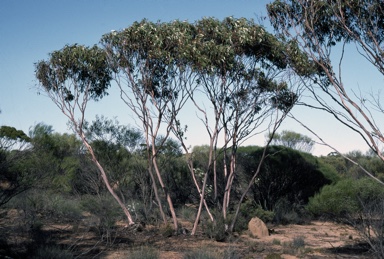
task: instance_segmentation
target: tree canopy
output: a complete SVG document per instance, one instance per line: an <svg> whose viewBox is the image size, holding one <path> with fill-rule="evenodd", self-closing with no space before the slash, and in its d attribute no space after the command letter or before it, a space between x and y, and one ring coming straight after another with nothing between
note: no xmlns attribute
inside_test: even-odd
<svg viewBox="0 0 384 259"><path fill-rule="evenodd" d="M346 84L343 72L343 63L345 56L349 54L346 48L347 44L355 44L358 53L384 76L383 47L384 33L384 12L382 0L360 1L352 0L344 1L340 0L330 1L302 0L276 0L267 6L269 16L273 26L282 39L296 43L314 65L319 72L317 76L310 76L311 80L305 82L307 88L319 105L307 104L313 108L321 109L331 114L339 121L360 135L371 149L384 161L382 151L384 140L383 130L380 122L384 111L380 97L380 85L373 87L379 90L370 89L358 90Z"/></svg>
<svg viewBox="0 0 384 259"><path fill-rule="evenodd" d="M81 92L87 92L90 98L97 100L107 94L106 90L110 85L112 70L108 64L105 52L96 46L90 47L75 44L73 45L68 45L59 51L55 51L50 54L50 59L46 61L40 61L35 64L36 70L36 76L40 83L45 89L47 91L61 92L65 101L72 101L79 98L78 93ZM74 84L65 84L70 81Z"/></svg>
<svg viewBox="0 0 384 259"><path fill-rule="evenodd" d="M310 153L313 148L314 142L312 139L307 136L303 135L299 133L287 130L284 130L280 133L275 133L272 140L272 144L275 145L280 145L284 146L304 152L306 152Z"/></svg>

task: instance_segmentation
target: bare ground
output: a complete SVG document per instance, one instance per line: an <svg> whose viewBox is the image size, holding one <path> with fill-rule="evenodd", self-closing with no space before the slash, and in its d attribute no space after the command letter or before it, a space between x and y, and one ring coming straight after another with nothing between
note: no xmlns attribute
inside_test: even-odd
<svg viewBox="0 0 384 259"><path fill-rule="evenodd" d="M299 258L371 258L366 245L364 245L356 232L349 226L330 222L314 221L305 225L285 225L269 226L272 230L270 235L261 239L253 238L246 232L228 237L225 242L217 242L199 233L193 237L189 233L166 237L159 230L159 226L147 226L139 231L126 226L122 223L118 223L116 228L111 231L110 239L106 239L106 234L94 227L87 225L83 222L62 223L59 219L43 222L41 230L45 242L50 242L70 250L80 258L104 258L108 259L129 258L131 253L144 247L150 247L159 252L161 259L179 259L189 252L197 250L209 251L220 258L263 258L284 258L288 259ZM31 239L30 232L23 223L23 217L18 211L0 211L0 259L12 254L11 258L26 258L18 255L25 255L28 251L28 243ZM191 229L191 222L182 222L183 227Z"/></svg>

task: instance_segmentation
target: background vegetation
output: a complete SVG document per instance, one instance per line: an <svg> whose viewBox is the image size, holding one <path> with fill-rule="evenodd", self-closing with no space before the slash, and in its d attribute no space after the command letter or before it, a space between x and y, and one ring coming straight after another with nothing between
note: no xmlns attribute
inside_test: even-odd
<svg viewBox="0 0 384 259"><path fill-rule="evenodd" d="M251 217L258 216L267 222L281 224L300 223L317 218L326 218L345 222L355 227L370 247L375 256L382 257L384 253L383 238L383 137L378 117L383 111L380 98L376 94L360 95L344 87L341 66L346 44L354 43L362 55L383 75L383 13L380 1L273 1L266 7L276 35L249 19L228 17L221 21L213 18L205 18L194 23L175 21L164 23L141 20L122 30L103 35L99 44L90 47L73 44L51 53L48 59L35 63L39 90L46 94L68 119L74 134L56 134L49 125L37 124L27 134L9 126L2 126L0 132L0 207L7 213L14 211L22 216L23 224L18 226L25 236L22 249L13 251L5 234L0 237L2 249L17 256L29 254L35 257L70 257L70 247L55 247L54 234L49 234L44 225L49 220L74 223L74 230L85 226L97 235L103 244L110 245L118 238L116 223L121 221L138 231L148 224L157 225L164 237L188 233L180 219L194 213L191 235L195 235L198 227L207 237L223 242L236 232L243 231ZM287 116L295 117L290 112L295 104L326 111L365 140L371 151L368 155L357 151L346 154L332 153L324 157L314 157L310 153L315 142L305 136L289 131L278 132L278 128ZM88 103L105 97L113 81L119 89L121 98L140 125L140 129L120 125L116 122L99 116L91 124L85 116ZM181 125L180 114L187 102L193 107L206 130L207 146L188 148L184 142L188 125ZM268 132L265 147L241 146L242 141L260 132ZM334 70L332 50L338 44L342 51L338 72ZM299 102L303 91L309 92L317 104ZM302 238L297 238L297 246L304 246ZM305 124L301 124L316 136Z"/></svg>

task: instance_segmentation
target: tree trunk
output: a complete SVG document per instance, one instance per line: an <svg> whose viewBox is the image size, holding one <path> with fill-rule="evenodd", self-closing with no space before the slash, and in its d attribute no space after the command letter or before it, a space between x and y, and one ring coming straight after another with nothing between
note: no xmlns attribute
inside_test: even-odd
<svg viewBox="0 0 384 259"><path fill-rule="evenodd" d="M152 162L156 173L158 178L158 180L163 191L166 196L166 197L169 207L172 217L174 225L174 229L176 233L178 229L178 224L176 214L174 209L172 200L170 196L169 192L165 186L162 179L157 163L156 158L154 155L152 158ZM153 150L153 153L155 153L155 150ZM153 147L154 149L154 145L153 143Z"/></svg>
<svg viewBox="0 0 384 259"><path fill-rule="evenodd" d="M203 184L200 196L200 201L198 210L193 227L192 232L191 230L191 235L194 235L197 229L197 226L201 215L202 209L203 204L205 200L204 198L205 192L206 183L208 176L208 169L204 177Z"/></svg>
<svg viewBox="0 0 384 259"><path fill-rule="evenodd" d="M127 218L129 225L133 225L134 223L130 213L124 204L119 197L115 192L111 186L109 182L108 178L103 168L98 161L90 144L86 140L84 135L82 134L81 139L82 137L83 142L87 148L91 155L93 161L96 165L99 170L104 183L111 194L118 203L122 209Z"/></svg>

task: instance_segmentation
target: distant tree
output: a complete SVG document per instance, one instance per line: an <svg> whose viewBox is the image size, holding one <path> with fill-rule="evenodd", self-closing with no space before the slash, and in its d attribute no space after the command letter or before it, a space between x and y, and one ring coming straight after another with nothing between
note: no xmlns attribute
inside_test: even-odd
<svg viewBox="0 0 384 259"><path fill-rule="evenodd" d="M366 176L366 172L360 167L362 167L372 173L372 175L383 181L384 179L384 165L382 161L375 153L369 152L365 154L360 151L352 151L342 155L336 154L331 154L327 156L323 156L319 158L322 161L332 167L338 172L340 176L345 177L349 177L355 179L359 179ZM356 161L354 163L350 161Z"/></svg>
<svg viewBox="0 0 384 259"><path fill-rule="evenodd" d="M34 161L30 161L30 167L35 168L36 171L45 171L45 177L41 177L39 185L37 188L49 188L59 192L63 192L70 193L74 191L73 183L77 173L81 171L81 160L84 158L82 153L83 147L82 142L73 134L63 133L65 134L55 133L52 126L41 123L37 123L34 127L30 128L29 135L31 139L31 147L30 152L32 156L30 160L36 160Z"/></svg>
<svg viewBox="0 0 384 259"><path fill-rule="evenodd" d="M268 11L271 22L276 31L286 40L293 40L308 57L321 76L310 76L311 80L304 80L307 88L319 105L306 104L310 107L323 110L331 114L340 122L360 135L370 148L384 161L383 147L384 139L382 123L384 111L380 94L381 90L374 91L366 89L365 93L360 90L356 91L350 86L345 84L346 73L343 73L343 61L348 52L346 46L355 45L358 53L371 64L371 68L384 75L384 61L383 57L384 49L384 9L382 0L363 1L347 0L324 1L310 0L277 0L266 6ZM361 64L355 64L357 74Z"/></svg>
<svg viewBox="0 0 384 259"><path fill-rule="evenodd" d="M90 100L98 100L106 95L112 76L112 70L108 64L105 52L96 46L91 47L87 47L76 45L68 45L61 49L50 54L50 58L46 61L40 61L35 64L36 68L36 77L39 82L41 91L46 93L56 105L70 121L74 131L80 138L87 149L93 161L98 168L102 178L108 190L119 204L126 216L130 225L134 223L128 209L115 192L109 182L108 177L103 167L99 162L92 147L89 142L84 132L85 116L86 108Z"/></svg>
<svg viewBox="0 0 384 259"><path fill-rule="evenodd" d="M17 130L16 128L9 126L1 126L0 129L0 149L3 150L10 150L14 147L19 148L30 142L30 138L21 130ZM19 145L19 147L15 146Z"/></svg>
<svg viewBox="0 0 384 259"><path fill-rule="evenodd" d="M0 207L7 203L11 199L15 196L27 190L33 186L33 177L29 175L25 169L20 166L26 155L26 151L25 147L29 144L30 138L22 131L10 126L1 126L0 129Z"/></svg>
<svg viewBox="0 0 384 259"><path fill-rule="evenodd" d="M107 142L118 145L125 148L130 152L134 152L138 150L143 141L143 137L141 132L137 128L121 125L115 118L114 120L105 118L104 116L96 116L95 120L85 126L87 138L92 141L98 141L98 140Z"/></svg>
<svg viewBox="0 0 384 259"><path fill-rule="evenodd" d="M292 131L284 130L280 133L276 133L273 137L271 145L280 145L284 146L304 152L311 153L312 150L314 145L314 141L310 138L306 136L299 133L294 132Z"/></svg>

